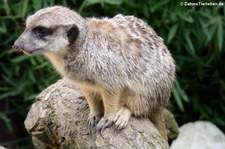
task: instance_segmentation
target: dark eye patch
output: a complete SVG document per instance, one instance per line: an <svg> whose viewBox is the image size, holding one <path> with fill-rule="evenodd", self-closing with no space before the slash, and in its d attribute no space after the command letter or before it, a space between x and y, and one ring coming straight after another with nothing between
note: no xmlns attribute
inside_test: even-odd
<svg viewBox="0 0 225 149"><path fill-rule="evenodd" d="M41 26L36 26L38 27L33 28L32 33L33 31L33 34L39 37L43 37L49 35L50 35L54 32L53 31L52 29Z"/></svg>
<svg viewBox="0 0 225 149"><path fill-rule="evenodd" d="M74 26L70 28L70 29L67 33L68 40L70 44L74 44L73 43L77 38L79 34L79 30L77 26L74 25Z"/></svg>

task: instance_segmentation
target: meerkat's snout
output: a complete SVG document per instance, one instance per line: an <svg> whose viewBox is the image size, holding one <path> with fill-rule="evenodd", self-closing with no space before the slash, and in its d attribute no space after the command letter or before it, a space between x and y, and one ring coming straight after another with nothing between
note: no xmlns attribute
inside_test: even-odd
<svg viewBox="0 0 225 149"><path fill-rule="evenodd" d="M38 53L43 49L41 45L40 47L41 44L37 44L37 42L42 43L43 46L44 41L39 41L36 36L35 36L33 32L35 31L31 30L28 29L24 31L20 36L14 43L12 47L13 48L14 48L18 51L22 52L30 56Z"/></svg>
<svg viewBox="0 0 225 149"><path fill-rule="evenodd" d="M24 47L24 43L23 42L19 37L14 43L12 47L13 49L14 47L17 51L22 52L30 56L31 55L33 55L31 53L27 51Z"/></svg>

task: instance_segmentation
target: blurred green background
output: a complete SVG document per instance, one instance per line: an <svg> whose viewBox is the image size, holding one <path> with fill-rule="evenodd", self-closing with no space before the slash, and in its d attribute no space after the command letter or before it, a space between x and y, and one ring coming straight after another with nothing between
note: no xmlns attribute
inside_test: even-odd
<svg viewBox="0 0 225 149"><path fill-rule="evenodd" d="M199 120L208 120L219 126L224 132L225 128L225 47L224 43L225 31L225 1L223 6L181 6L180 1L168 0L163 0L159 1L155 0L60 0L1 0L0 3L0 97L0 145L7 146L13 148L31 148L31 140L24 128L23 123L27 113L37 94L60 78L49 62L44 57L29 57L12 49L11 47L13 43L23 30L25 21L27 16L44 7L55 5L62 5L67 6L77 11L86 17L93 16L99 17L104 16L112 17L119 13L126 15L133 15L148 22L164 40L176 61L177 77L172 94L171 101L168 107L175 115L177 122L181 125L187 122ZM213 0L202 0L198 2L220 2ZM192 2L187 0L186 2Z"/></svg>

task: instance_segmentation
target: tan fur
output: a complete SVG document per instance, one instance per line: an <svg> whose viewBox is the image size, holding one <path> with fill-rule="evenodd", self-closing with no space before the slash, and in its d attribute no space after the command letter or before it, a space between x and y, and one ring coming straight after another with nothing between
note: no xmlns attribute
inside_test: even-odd
<svg viewBox="0 0 225 149"><path fill-rule="evenodd" d="M140 117L148 117L154 124L159 131L163 138L167 139L166 135L166 131L162 114L163 110L168 102L175 77L175 65L170 53L164 44L163 41L147 23L135 17L131 16L116 15L114 18L89 18L85 19L76 12L64 7L58 6L38 10L34 15L29 16L26 22L26 29L16 41L14 47L28 54L33 55L40 53L45 55L52 63L62 76L67 78L79 85L89 105L90 111L88 122L93 131L101 131L110 126L114 123L117 128L121 129L126 127L131 116Z"/></svg>
<svg viewBox="0 0 225 149"><path fill-rule="evenodd" d="M45 55L52 63L59 73L63 75L64 76L66 76L66 72L64 70L65 65L63 59L58 54L49 52L46 52Z"/></svg>

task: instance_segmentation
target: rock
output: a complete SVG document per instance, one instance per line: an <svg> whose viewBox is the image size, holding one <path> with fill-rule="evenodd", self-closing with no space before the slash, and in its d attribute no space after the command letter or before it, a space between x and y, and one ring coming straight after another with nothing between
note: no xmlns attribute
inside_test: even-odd
<svg viewBox="0 0 225 149"><path fill-rule="evenodd" d="M225 149L225 137L224 133L220 130L213 124L211 122L201 121L196 121L198 122L184 124L184 125L180 127L179 131L180 131L178 138L172 142L170 149Z"/></svg>
<svg viewBox="0 0 225 149"><path fill-rule="evenodd" d="M87 116L89 112L88 106L78 88L74 87L71 83L63 79L52 85L46 89L40 94L38 96L35 103L32 105L30 110L25 121L25 127L32 137L34 148L41 149L49 148L66 149L78 149L76 148L85 149L122 149L168 149L169 147L167 142L163 140L158 131L148 118L144 118L140 119L132 118L131 119L128 126L124 129L120 131L113 127L108 128L100 134L91 134L88 128L87 123Z"/></svg>

